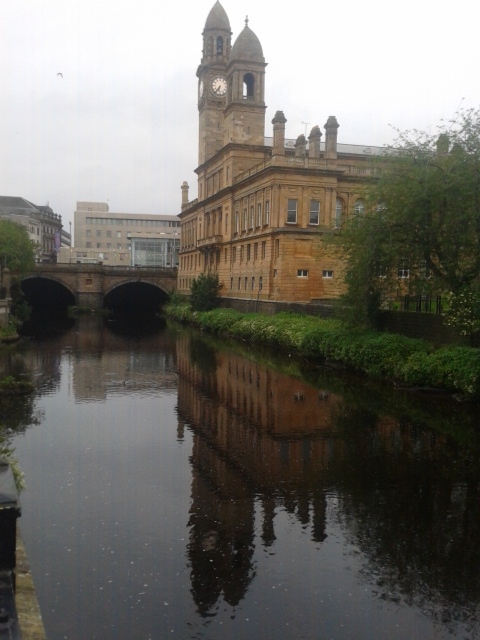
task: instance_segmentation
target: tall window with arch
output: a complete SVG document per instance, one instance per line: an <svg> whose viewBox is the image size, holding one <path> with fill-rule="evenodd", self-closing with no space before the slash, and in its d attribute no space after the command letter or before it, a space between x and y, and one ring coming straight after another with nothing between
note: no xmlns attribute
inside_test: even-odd
<svg viewBox="0 0 480 640"><path fill-rule="evenodd" d="M255 79L252 73L246 73L243 79L243 98L247 100L254 100L254 95Z"/></svg>
<svg viewBox="0 0 480 640"><path fill-rule="evenodd" d="M344 206L343 201L341 198L337 198L336 200L335 217L335 225L334 223L335 228L340 228L342 224L344 210Z"/></svg>
<svg viewBox="0 0 480 640"><path fill-rule="evenodd" d="M217 55L222 55L223 53L223 40L222 36L218 36L216 40L216 51Z"/></svg>

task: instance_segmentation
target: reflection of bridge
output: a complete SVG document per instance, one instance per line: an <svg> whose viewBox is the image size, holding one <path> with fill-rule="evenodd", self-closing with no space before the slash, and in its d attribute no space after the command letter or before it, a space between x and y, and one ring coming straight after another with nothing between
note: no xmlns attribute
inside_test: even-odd
<svg viewBox="0 0 480 640"><path fill-rule="evenodd" d="M70 295L76 306L88 306L92 308L103 308L105 297L120 287L126 286L131 290L136 286L144 288L154 287L163 299L176 290L177 268L107 266L100 264L42 264L36 266L33 272L22 278L22 288L32 290L34 283L41 279L44 284L47 280L54 286L64 288Z"/></svg>

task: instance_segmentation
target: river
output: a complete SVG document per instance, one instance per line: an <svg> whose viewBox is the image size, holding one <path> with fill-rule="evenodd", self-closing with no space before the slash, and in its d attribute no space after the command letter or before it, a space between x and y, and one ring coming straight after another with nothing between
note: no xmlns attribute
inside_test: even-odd
<svg viewBox="0 0 480 640"><path fill-rule="evenodd" d="M33 381L34 395L0 403L0 420L10 431L10 441L25 479L20 523L49 640L160 640L166 638L220 640L401 640L479 639L480 635L480 443L477 408L440 396L419 396L345 372L318 368L284 354L216 340L194 331L166 323L134 329L95 318L81 318L69 327L0 351L0 371Z"/></svg>

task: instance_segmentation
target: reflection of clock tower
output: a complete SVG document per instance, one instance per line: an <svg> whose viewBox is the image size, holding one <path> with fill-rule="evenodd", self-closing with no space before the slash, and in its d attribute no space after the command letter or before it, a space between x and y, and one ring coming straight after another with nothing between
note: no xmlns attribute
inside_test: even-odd
<svg viewBox="0 0 480 640"><path fill-rule="evenodd" d="M196 71L199 79L199 94L198 98L199 118L199 166L204 163L223 147L224 130L223 123L224 119L223 112L226 102L227 83L226 78L226 70L231 48L231 32L228 16L218 0L208 15L203 33L203 54L201 63Z"/></svg>

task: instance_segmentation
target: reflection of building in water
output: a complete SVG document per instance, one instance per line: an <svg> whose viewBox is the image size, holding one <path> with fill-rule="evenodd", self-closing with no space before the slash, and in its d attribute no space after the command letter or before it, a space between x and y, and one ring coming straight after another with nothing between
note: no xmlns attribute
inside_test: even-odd
<svg viewBox="0 0 480 640"><path fill-rule="evenodd" d="M326 504L323 479L324 471L335 448L342 446L330 429L330 413L338 404L338 397L320 392L299 380L292 388L292 379L232 353L214 351L200 338L184 336L177 341L177 359L179 376L178 399L179 420L193 431L193 449L191 461L193 469L192 504L189 521L191 532L189 549L193 595L200 611L206 614L222 594L229 604L234 605L242 598L253 576L254 524L259 504L262 512L261 536L264 546L270 546L275 539L274 520L276 508L282 506L304 525L310 525L314 542L325 540Z"/></svg>
<svg viewBox="0 0 480 640"><path fill-rule="evenodd" d="M114 332L103 326L103 319L95 316L86 316L77 319L75 330L67 332L52 343L50 348L48 343L42 344L42 349L26 351L23 357L26 366L31 373L35 385L53 389L59 387L62 367L69 360L71 373L71 388L77 402L88 401L102 401L110 394L140 393L152 393L159 390L175 393L177 388L176 358L174 344L168 331L140 337L134 336L130 341L118 340ZM64 343L63 355L59 356L59 346Z"/></svg>
<svg viewBox="0 0 480 640"><path fill-rule="evenodd" d="M221 598L233 606L243 598L254 576L257 545L268 547L275 544L276 512L286 511L318 545L327 538L327 501L329 526L336 527L362 554L362 575L368 583L378 585L379 596L388 600L400 592L424 608L452 613L457 602L479 592L478 514L479 504L478 462L468 449L468 457L463 459L460 447L449 447L445 436L406 420L397 420L375 408L377 399L364 387L347 399L315 388L228 351L216 352L205 339L182 336L177 342L179 422L193 433L189 556L193 596L201 614L210 615L218 609ZM406 405L400 404L399 413L403 414ZM468 576L469 586L465 587L464 576Z"/></svg>
<svg viewBox="0 0 480 640"><path fill-rule="evenodd" d="M113 333L105 328L100 331L94 328L92 332L92 342L90 350L85 348L85 343L88 339L86 332L82 339L82 349L73 355L73 390L77 401L103 399L108 395L118 393L124 395L127 387L129 393L149 393L159 390L167 390L176 391L177 381L175 354L171 341L162 333L152 336L134 340L130 343L121 341L122 350Z"/></svg>

